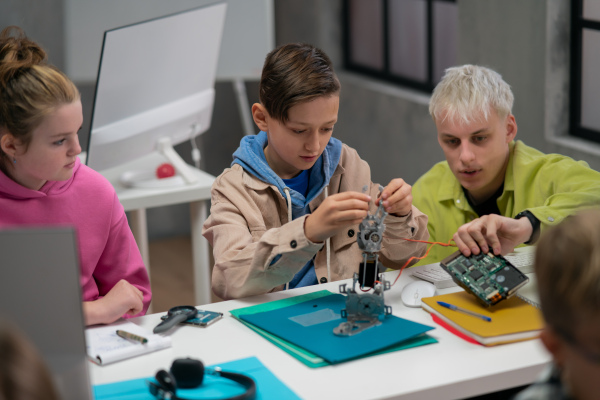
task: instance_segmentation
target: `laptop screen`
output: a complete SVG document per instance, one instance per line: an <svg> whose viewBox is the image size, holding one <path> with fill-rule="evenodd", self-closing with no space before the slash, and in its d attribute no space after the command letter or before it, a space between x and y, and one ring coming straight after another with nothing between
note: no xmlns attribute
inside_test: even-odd
<svg viewBox="0 0 600 400"><path fill-rule="evenodd" d="M0 230L0 315L14 322L40 352L55 379L57 388L63 399L68 400L92 399L86 352L79 272L78 256L74 231L70 228L34 228L32 229Z"/></svg>

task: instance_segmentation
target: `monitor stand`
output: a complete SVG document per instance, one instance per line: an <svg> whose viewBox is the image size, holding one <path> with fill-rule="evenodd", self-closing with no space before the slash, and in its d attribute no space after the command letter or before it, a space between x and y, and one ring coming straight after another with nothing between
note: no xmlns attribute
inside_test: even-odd
<svg viewBox="0 0 600 400"><path fill-rule="evenodd" d="M167 161L171 163L175 169L176 175L171 177L163 178L158 178L155 170L148 170L126 171L120 176L119 180L122 185L132 188L163 188L183 186L196 183L198 179L193 173L190 165L188 165L174 149L169 138L165 137L160 139L157 143L157 149L158 153L163 155Z"/></svg>

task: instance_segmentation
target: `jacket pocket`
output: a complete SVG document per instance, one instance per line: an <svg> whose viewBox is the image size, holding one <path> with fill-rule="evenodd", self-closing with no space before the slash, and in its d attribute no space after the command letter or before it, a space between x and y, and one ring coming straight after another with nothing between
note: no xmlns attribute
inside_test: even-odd
<svg viewBox="0 0 600 400"><path fill-rule="evenodd" d="M254 228L250 228L250 234L251 232L253 242L258 242L264 234L266 231L267 230L263 227L258 227Z"/></svg>

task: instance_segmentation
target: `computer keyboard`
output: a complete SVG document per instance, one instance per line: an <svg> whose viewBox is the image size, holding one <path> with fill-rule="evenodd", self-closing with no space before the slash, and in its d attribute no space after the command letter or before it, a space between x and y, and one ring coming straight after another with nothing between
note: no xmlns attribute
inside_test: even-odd
<svg viewBox="0 0 600 400"><path fill-rule="evenodd" d="M418 278L433 283L439 290L457 285L446 271L444 271L438 263L422 265L415 267L409 268L406 272ZM516 249L513 253L506 254L504 257L522 272L525 274L532 273L535 253L535 246L527 246Z"/></svg>
<svg viewBox="0 0 600 400"><path fill-rule="evenodd" d="M521 251L507 254L504 257L524 274L532 273L534 272L534 268L535 248L531 246L528 247L529 251Z"/></svg>
<svg viewBox="0 0 600 400"><path fill-rule="evenodd" d="M448 287L457 286L448 273L446 273L440 266L438 262L433 264L422 265L410 268L407 272L414 276L418 278L432 283L439 289L448 288Z"/></svg>

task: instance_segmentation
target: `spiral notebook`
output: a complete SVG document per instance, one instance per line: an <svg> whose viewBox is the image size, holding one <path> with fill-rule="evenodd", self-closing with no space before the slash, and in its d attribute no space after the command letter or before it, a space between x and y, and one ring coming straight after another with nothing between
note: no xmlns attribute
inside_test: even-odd
<svg viewBox="0 0 600 400"><path fill-rule="evenodd" d="M422 308L441 320L441 326L445 324L460 333L486 346L492 346L500 344L533 339L538 337L543 326L543 318L540 310L536 303L524 297L514 296L494 306L487 308L482 306L473 295L463 291L440 295L422 299ZM440 306L437 301L442 301L491 318L491 322L457 311Z"/></svg>
<svg viewBox="0 0 600 400"><path fill-rule="evenodd" d="M99 365L105 365L126 359L166 348L171 347L171 337L154 334L150 331L129 321L123 321L106 326L99 326L87 328L85 332L87 353L90 360ZM132 340L125 339L117 335L116 330L122 330L147 339L147 343L143 344Z"/></svg>

